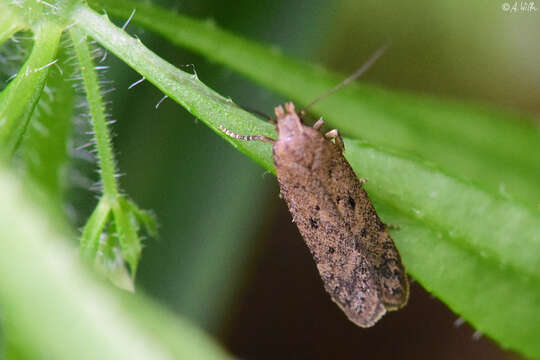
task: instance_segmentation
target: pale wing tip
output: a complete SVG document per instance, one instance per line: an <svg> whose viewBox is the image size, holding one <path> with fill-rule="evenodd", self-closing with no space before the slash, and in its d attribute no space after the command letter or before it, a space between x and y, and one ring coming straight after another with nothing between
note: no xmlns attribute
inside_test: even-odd
<svg viewBox="0 0 540 360"><path fill-rule="evenodd" d="M369 316L365 316L369 314L357 313L352 314L345 312L350 321L354 322L358 326L364 328L368 328L373 326L386 314L387 310L383 303L379 303L378 307L377 307L375 312L374 312Z"/></svg>

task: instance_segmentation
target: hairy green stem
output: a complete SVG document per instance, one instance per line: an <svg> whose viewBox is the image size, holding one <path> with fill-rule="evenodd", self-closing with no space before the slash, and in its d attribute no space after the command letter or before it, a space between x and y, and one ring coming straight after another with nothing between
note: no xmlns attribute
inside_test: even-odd
<svg viewBox="0 0 540 360"><path fill-rule="evenodd" d="M115 175L115 165L110 134L107 125L103 102L99 87L98 80L88 45L86 34L78 27L73 27L70 32L81 67L81 71L85 86L87 98L89 104L94 134L95 135L97 152L103 187L103 196L104 204L100 204L111 210L113 215L116 234L124 258L129 263L132 276L134 279L141 251L140 239L137 234L137 228L132 220L131 211L125 200L120 195ZM99 239L107 218L103 209L98 208L85 229L81 243L84 258L88 258L96 255ZM99 219L98 226L94 228L94 215Z"/></svg>
<svg viewBox="0 0 540 360"><path fill-rule="evenodd" d="M101 172L100 174L105 198L113 204L116 200L119 194L117 183L115 176L115 165L110 134L108 129L104 106L98 82L98 78L94 66L85 34L77 27L73 27L70 32L76 54L80 64L82 77L83 79L90 110L97 151L97 155Z"/></svg>

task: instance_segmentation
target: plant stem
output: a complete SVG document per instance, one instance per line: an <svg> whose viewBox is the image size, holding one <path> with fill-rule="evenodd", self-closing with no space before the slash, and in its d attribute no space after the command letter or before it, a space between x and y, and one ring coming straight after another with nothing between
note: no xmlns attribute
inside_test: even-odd
<svg viewBox="0 0 540 360"><path fill-rule="evenodd" d="M78 27L73 27L70 32L78 58L89 104L99 163L103 188L103 196L101 206L112 211L117 238L124 258L130 265L131 275L134 279L141 251L140 239L137 234L137 228L133 224L130 209L126 202L121 196L115 176L115 165L110 134L107 125L103 102L99 87L97 75L94 67L85 33ZM94 229L93 222L88 224L83 234L83 253L85 258L96 254L97 243L107 217L104 210L99 210L102 225Z"/></svg>
<svg viewBox="0 0 540 360"><path fill-rule="evenodd" d="M100 16L86 6L80 5L73 10L72 19L91 36L132 67L166 94L172 98L205 123L241 151L251 156L258 162L273 172L273 163L268 145L257 142L236 142L219 130L220 124L238 133L265 135L275 137L275 132L271 124L259 120L236 105L230 100L223 97L204 85L196 76L181 71L155 54L143 45L140 40L132 38L113 24L104 16ZM241 128L242 124L251 124L246 128Z"/></svg>
<svg viewBox="0 0 540 360"><path fill-rule="evenodd" d="M98 79L91 56L85 34L77 26L69 30L80 65L90 111L93 129L96 141L97 155L101 172L101 179L103 186L103 194L107 201L111 201L111 205L115 203L119 194L115 174L115 167L110 134L106 123L106 119L103 102L98 82Z"/></svg>

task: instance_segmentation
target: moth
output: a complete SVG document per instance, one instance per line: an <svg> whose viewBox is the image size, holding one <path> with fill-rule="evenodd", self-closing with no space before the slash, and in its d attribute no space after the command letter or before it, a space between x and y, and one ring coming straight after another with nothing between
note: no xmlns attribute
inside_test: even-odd
<svg viewBox="0 0 540 360"><path fill-rule="evenodd" d="M278 139L274 140L265 136L244 136L233 133L224 127L220 127L228 136L243 140L256 140L273 143L273 158L282 196L285 200L295 222L313 257L326 290L351 321L362 327L371 327L389 310L396 310L406 305L409 293L408 279L398 251L362 186L363 181L359 180L343 155L344 143L338 131L334 129L323 135L319 130L325 124L321 118L311 127L303 124L301 117L296 112L292 102L275 108Z"/></svg>
<svg viewBox="0 0 540 360"><path fill-rule="evenodd" d="M358 178L343 155L345 149L343 140L336 129L323 134L320 130L324 123L321 117L313 126L306 126L293 106L293 102L275 108L277 140L264 136L244 136L236 134L220 125L221 130L230 137L248 141L264 141L272 144L274 162L281 193L303 238L313 257L326 290L351 321L362 327L372 327L387 311L400 309L407 304L409 293L408 279L398 251L385 226L378 216L362 185L364 181ZM354 76L359 76L363 67Z"/></svg>

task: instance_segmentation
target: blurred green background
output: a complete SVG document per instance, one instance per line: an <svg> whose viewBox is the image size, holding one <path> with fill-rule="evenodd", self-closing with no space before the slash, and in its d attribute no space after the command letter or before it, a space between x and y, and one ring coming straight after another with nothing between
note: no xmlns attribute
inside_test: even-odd
<svg viewBox="0 0 540 360"><path fill-rule="evenodd" d="M126 91L140 76L110 54L105 64L112 66L106 77L118 91L109 94L115 144L123 189L142 207L155 211L161 226L160 240L146 240L137 281L138 287L176 312L186 316L213 334L237 357L250 359L297 358L370 358L505 359L517 356L503 351L465 325L442 304L414 284L410 304L402 311L388 315L372 329L360 329L349 323L324 291L310 256L283 203L278 197L278 186L274 177L235 150L173 101L166 100L156 109L162 94L146 81ZM317 63L344 74L354 71L381 44L391 41L391 48L362 79L391 88L471 102L483 103L524 113L540 114L540 41L540 16L539 12L511 14L502 10L503 1L413 1L285 1L281 0L239 1L184 0L156 2L192 17L214 21L225 29L255 40L275 45L291 56ZM246 80L222 66L180 49L134 25L128 25L128 32L141 38L148 47L173 64L196 72L204 83L238 103L271 114L273 106L286 100ZM78 207L93 208L93 196L89 193L79 196Z"/></svg>

